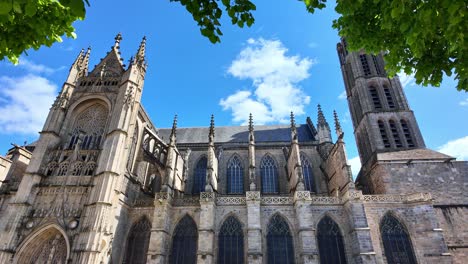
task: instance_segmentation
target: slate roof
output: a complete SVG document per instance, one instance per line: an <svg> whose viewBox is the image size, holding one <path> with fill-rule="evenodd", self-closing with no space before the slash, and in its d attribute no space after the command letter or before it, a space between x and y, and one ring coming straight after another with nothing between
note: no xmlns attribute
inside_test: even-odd
<svg viewBox="0 0 468 264"><path fill-rule="evenodd" d="M291 130L289 125L274 125L262 126L258 125L254 127L255 137L255 142L291 142ZM248 143L248 134L249 136L248 126L226 126L224 127L215 127L215 143ZM193 128L178 128L176 133L177 137L177 144L198 143L208 143L209 127L195 127ZM314 141L314 138L307 125L303 124L297 127L299 143L300 142ZM171 132L171 128L159 129L158 134L163 140L167 142Z"/></svg>

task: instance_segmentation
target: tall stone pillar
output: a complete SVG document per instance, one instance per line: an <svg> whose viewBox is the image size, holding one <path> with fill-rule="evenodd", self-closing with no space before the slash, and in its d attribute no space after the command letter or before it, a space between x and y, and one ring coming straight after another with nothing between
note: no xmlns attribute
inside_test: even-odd
<svg viewBox="0 0 468 264"><path fill-rule="evenodd" d="M246 191L247 215L247 259L248 257L247 263L252 264L261 264L263 255L262 254L262 241L261 218L261 214L260 212L261 208L260 204L261 200L260 191Z"/></svg>
<svg viewBox="0 0 468 264"><path fill-rule="evenodd" d="M147 264L164 264L168 262L170 251L170 247L171 239L170 235L171 213L170 213L172 209L171 202L172 199L170 193L156 193L155 198L154 205L155 205L153 218L152 221L152 225L150 241L147 254Z"/></svg>
<svg viewBox="0 0 468 264"><path fill-rule="evenodd" d="M316 237L315 230L312 225L313 221L312 220L311 210L309 208L311 198L309 191L296 191L294 194L294 205L298 227L298 250L300 258L300 263L309 264L318 264L320 261L318 255L318 250L315 235Z"/></svg>
<svg viewBox="0 0 468 264"><path fill-rule="evenodd" d="M351 254L353 258L353 263L359 264L364 263L376 263L375 253L373 247L371 237L370 229L368 225L364 206L361 200L362 196L362 192L354 189L355 188L350 188L343 194L344 207L348 215L351 228L351 232L349 233L352 243Z"/></svg>
<svg viewBox="0 0 468 264"><path fill-rule="evenodd" d="M214 245L215 211L216 207L215 200L215 194L212 192L201 192L200 195L200 220L199 225L197 261L198 264L210 264L214 263Z"/></svg>

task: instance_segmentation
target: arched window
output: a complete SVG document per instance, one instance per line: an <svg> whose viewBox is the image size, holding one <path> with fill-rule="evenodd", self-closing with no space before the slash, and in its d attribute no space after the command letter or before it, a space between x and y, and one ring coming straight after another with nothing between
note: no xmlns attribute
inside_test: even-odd
<svg viewBox="0 0 468 264"><path fill-rule="evenodd" d="M50 226L37 233L30 236L25 240L27 242L18 250L13 263L67 263L69 249L67 239L57 228Z"/></svg>
<svg viewBox="0 0 468 264"><path fill-rule="evenodd" d="M198 232L196 224L190 216L186 215L179 222L174 232L173 237L171 254L169 259L170 264L195 264L197 261L197 250Z"/></svg>
<svg viewBox="0 0 468 264"><path fill-rule="evenodd" d="M382 109L382 105L379 97L377 89L373 86L371 86L370 85L369 90L374 107L377 110Z"/></svg>
<svg viewBox="0 0 468 264"><path fill-rule="evenodd" d="M261 172L261 180L262 192L265 193L277 193L279 192L278 183L278 176L277 167L275 162L271 156L267 155L265 155L262 160L260 168Z"/></svg>
<svg viewBox="0 0 468 264"><path fill-rule="evenodd" d="M319 223L317 229L317 236L319 251L320 263L326 264L324 263L342 264L346 263L346 260L344 247L343 238L338 226L329 216L325 216Z"/></svg>
<svg viewBox="0 0 468 264"><path fill-rule="evenodd" d="M398 130L396 125L393 119L389 121L390 128L395 144L396 147L399 148L403 147Z"/></svg>
<svg viewBox="0 0 468 264"><path fill-rule="evenodd" d="M217 263L224 264L240 264L244 263L244 241L242 227L241 223L234 217L230 215L224 222L220 230L218 238L218 259Z"/></svg>
<svg viewBox="0 0 468 264"><path fill-rule="evenodd" d="M312 171L312 167L309 161L306 156L302 153L301 152L300 156L302 168L303 176L304 177L305 189L309 191L313 192L317 191L315 189L314 179Z"/></svg>
<svg viewBox="0 0 468 264"><path fill-rule="evenodd" d="M267 234L267 264L290 264L294 263L294 251L293 247L292 236L288 225L285 219L279 215L275 214L271 219L268 225Z"/></svg>
<svg viewBox="0 0 468 264"><path fill-rule="evenodd" d="M103 136L107 120L108 110L104 105L98 104L94 104L82 112L76 117L74 125L71 131L71 136L68 147L69 149L73 149L78 142L81 142L80 148L85 149L97 149L100 147L102 136Z"/></svg>
<svg viewBox="0 0 468 264"><path fill-rule="evenodd" d="M195 169L194 175L194 179L192 192L193 194L197 194L205 191L206 178L207 164L207 159L204 155L198 162Z"/></svg>
<svg viewBox="0 0 468 264"><path fill-rule="evenodd" d="M413 249L407 230L403 226L396 218L389 214L387 214L382 219L380 227L382 239L384 247L385 256L388 264L417 264Z"/></svg>
<svg viewBox="0 0 468 264"><path fill-rule="evenodd" d="M393 102L393 97L389 88L386 85L382 86L384 87L384 91L387 102L390 109L394 109L395 107L394 100Z"/></svg>
<svg viewBox="0 0 468 264"><path fill-rule="evenodd" d="M151 232L151 224L147 218L143 216L143 218L134 224L131 229L127 240L127 244L124 263L128 263L137 264L141 263L142 264L146 263L147 255Z"/></svg>
<svg viewBox="0 0 468 264"><path fill-rule="evenodd" d="M405 119L404 121L404 119L400 120L400 122L403 130L404 136L405 136L408 147L413 147L415 146L413 140L409 126Z"/></svg>
<svg viewBox="0 0 468 264"><path fill-rule="evenodd" d="M367 76L371 75L371 73L367 58L368 57L364 54L361 54L360 56L359 54L361 63L363 69L364 75Z"/></svg>
<svg viewBox="0 0 468 264"><path fill-rule="evenodd" d="M244 180L243 173L243 168L241 162L241 161L238 156L234 156L229 162L227 169L227 190L228 194L242 194L244 190L244 186L243 181Z"/></svg>
<svg viewBox="0 0 468 264"><path fill-rule="evenodd" d="M378 60L377 56L373 55L372 56L372 57L376 71L377 74L380 75L382 74L382 72L379 61Z"/></svg>
<svg viewBox="0 0 468 264"><path fill-rule="evenodd" d="M383 122L384 121L379 120L378 123L378 125L381 137L385 148L389 148L391 147L389 139L386 132L385 126Z"/></svg>

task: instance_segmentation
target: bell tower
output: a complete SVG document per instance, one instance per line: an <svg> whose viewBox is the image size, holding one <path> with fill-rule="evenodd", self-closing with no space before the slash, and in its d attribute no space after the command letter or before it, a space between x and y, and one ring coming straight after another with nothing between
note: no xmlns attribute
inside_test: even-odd
<svg viewBox="0 0 468 264"><path fill-rule="evenodd" d="M348 52L346 40L342 38L341 42L336 45L344 81L348 103L353 123L354 132L362 165L365 165L376 153L397 151L418 148L425 148L425 144L421 134L413 112L410 108L398 77L389 78L384 69L384 62L382 54L373 55L367 54L363 51L355 52Z"/></svg>

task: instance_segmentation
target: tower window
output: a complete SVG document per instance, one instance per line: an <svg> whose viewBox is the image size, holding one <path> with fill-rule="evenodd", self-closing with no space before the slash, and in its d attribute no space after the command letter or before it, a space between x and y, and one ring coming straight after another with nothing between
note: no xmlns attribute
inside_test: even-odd
<svg viewBox="0 0 468 264"><path fill-rule="evenodd" d="M388 87L384 85L384 91L388 105L390 109L394 109L395 107L395 106L392 95L389 88Z"/></svg>
<svg viewBox="0 0 468 264"><path fill-rule="evenodd" d="M371 75L371 73L367 58L367 56L365 54L361 54L360 56L359 54L361 63L364 73L364 75L367 76Z"/></svg>
<svg viewBox="0 0 468 264"><path fill-rule="evenodd" d="M198 194L205 191L206 178L207 164L207 159L206 157L202 157L198 162L196 166L194 176L194 180L192 192L194 194Z"/></svg>
<svg viewBox="0 0 468 264"><path fill-rule="evenodd" d="M383 74L382 73L380 65L378 61L377 56L373 55L372 56L373 62L375 66L376 72L379 75Z"/></svg>
<svg viewBox="0 0 468 264"><path fill-rule="evenodd" d="M396 147L399 148L403 147L400 137L400 136L397 129L395 122L392 120L389 121L390 128L395 144Z"/></svg>
<svg viewBox="0 0 468 264"><path fill-rule="evenodd" d="M243 179L244 181L243 172L243 168L240 160L238 156L234 156L230 161L228 165L227 172L227 177L228 183L227 181L228 189L227 187L228 194L242 194L243 192Z"/></svg>
<svg viewBox="0 0 468 264"><path fill-rule="evenodd" d="M377 89L373 86L371 86L370 85L369 90L374 107L377 110L382 109L382 105L379 97Z"/></svg>
<svg viewBox="0 0 468 264"><path fill-rule="evenodd" d="M400 121L403 131L408 147L415 147L414 142L412 138L411 131L410 131L408 123L404 119L400 120Z"/></svg>
<svg viewBox="0 0 468 264"><path fill-rule="evenodd" d="M378 121L378 125L381 137L385 148L389 148L391 147L389 139L386 132L384 123L380 120Z"/></svg>

